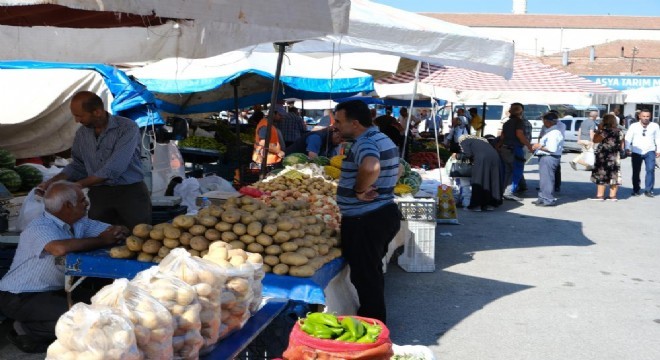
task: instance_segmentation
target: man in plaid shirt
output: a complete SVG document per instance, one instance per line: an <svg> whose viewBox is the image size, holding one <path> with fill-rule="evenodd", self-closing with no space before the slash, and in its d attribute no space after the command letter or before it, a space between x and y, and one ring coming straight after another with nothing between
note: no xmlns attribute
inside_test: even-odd
<svg viewBox="0 0 660 360"><path fill-rule="evenodd" d="M287 147L291 145L298 139L307 131L305 122L302 117L297 114L297 108L289 108L287 115L283 118L281 122L275 124L282 134Z"/></svg>

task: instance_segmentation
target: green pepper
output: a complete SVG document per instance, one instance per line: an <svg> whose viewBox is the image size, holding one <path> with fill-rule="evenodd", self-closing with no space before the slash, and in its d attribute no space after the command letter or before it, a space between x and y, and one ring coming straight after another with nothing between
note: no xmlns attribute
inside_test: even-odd
<svg viewBox="0 0 660 360"><path fill-rule="evenodd" d="M342 319L341 324L343 328L347 331L351 333L351 334L355 339L359 339L363 336L365 332L365 328L363 324L359 321L349 316L347 316Z"/></svg>
<svg viewBox="0 0 660 360"><path fill-rule="evenodd" d="M334 333L326 326L322 324L314 324L315 328L313 336L318 338L325 339L330 339L334 337Z"/></svg>
<svg viewBox="0 0 660 360"><path fill-rule="evenodd" d="M342 327L335 316L331 314L323 313L315 312L317 313L307 313L307 320L311 321L325 325L329 327L338 328Z"/></svg>
<svg viewBox="0 0 660 360"><path fill-rule="evenodd" d="M376 338L378 337L368 333L366 334L354 342L359 343L373 343L378 339Z"/></svg>
<svg viewBox="0 0 660 360"><path fill-rule="evenodd" d="M299 319L299 323L302 331L303 330L306 333L313 336L314 334L315 326L313 322L304 321L300 321Z"/></svg>
<svg viewBox="0 0 660 360"><path fill-rule="evenodd" d="M335 340L340 341L351 342L355 342L356 339L353 337L349 331L347 331L342 334L342 335L335 339Z"/></svg>
<svg viewBox="0 0 660 360"><path fill-rule="evenodd" d="M366 330L366 334L370 334L375 336L377 337L380 333L382 329L381 328L378 324L374 322L374 324L370 324L364 321L361 321Z"/></svg>

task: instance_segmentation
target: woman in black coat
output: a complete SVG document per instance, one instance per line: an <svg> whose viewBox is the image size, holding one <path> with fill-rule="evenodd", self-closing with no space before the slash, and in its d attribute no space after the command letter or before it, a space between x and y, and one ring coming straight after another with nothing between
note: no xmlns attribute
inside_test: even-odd
<svg viewBox="0 0 660 360"><path fill-rule="evenodd" d="M464 135L460 137L458 142L462 152L455 155L457 160L469 159L473 162L471 184L472 191L470 203L467 209L473 211L490 211L502 204L500 173L500 158L498 153L486 139L471 135Z"/></svg>

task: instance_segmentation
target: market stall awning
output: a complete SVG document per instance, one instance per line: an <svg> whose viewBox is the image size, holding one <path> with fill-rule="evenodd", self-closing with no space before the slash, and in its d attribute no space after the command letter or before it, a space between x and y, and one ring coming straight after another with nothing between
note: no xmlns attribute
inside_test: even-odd
<svg viewBox="0 0 660 360"><path fill-rule="evenodd" d="M622 91L626 94L626 103L635 103L656 104L660 104L660 87L651 87L647 88L642 88L626 90Z"/></svg>
<svg viewBox="0 0 660 360"><path fill-rule="evenodd" d="M208 57L261 42L291 41L347 32L350 0L280 0L276 1L246 0L237 1L217 0L196 1L182 0L97 0L91 1L69 0L0 0L0 59L22 59L50 61L118 63L155 60L178 56L191 57Z"/></svg>
<svg viewBox="0 0 660 360"><path fill-rule="evenodd" d="M156 110L153 95L138 83L130 79L125 73L110 66L98 64L75 64L13 61L0 63L0 106L3 110L0 119L0 148L9 150L19 158L23 158L53 154L70 148L79 125L74 121L69 109L70 98L77 92L84 90L95 92L103 98L109 112L133 119L141 126L164 123Z"/></svg>
<svg viewBox="0 0 660 360"><path fill-rule="evenodd" d="M446 22L429 17L364 0L351 0L348 33L344 35L334 34L294 43L286 52L311 53L319 53L333 55L341 66L364 70L373 68L378 59L374 61L371 56L362 55L368 52L388 55L437 64L454 66L491 73L506 77L511 76L514 53L513 43L490 38L468 27ZM351 57L350 65L341 62L341 56L351 53L361 53ZM264 44L254 47L260 51L272 51L270 44ZM377 64L375 69L383 71L381 64ZM398 67L398 59L394 59L394 67Z"/></svg>
<svg viewBox="0 0 660 360"><path fill-rule="evenodd" d="M618 103L623 103L624 94L586 79L518 55L514 62L513 75L509 81L493 74L448 66L425 65L421 67L418 89L419 94L441 98L455 103L511 102L584 105ZM408 94L412 93L412 83L415 78L413 72L406 72L377 80L376 91L379 96L404 96L408 88Z"/></svg>
<svg viewBox="0 0 660 360"><path fill-rule="evenodd" d="M194 59L172 58L127 71L157 96L159 109L172 114L191 114L215 112L234 109L234 83L238 88L238 106L242 108L256 104L269 102L277 63L277 54L235 51L207 59ZM369 92L373 90L373 80L370 75L354 70L333 68L330 61L323 59L317 59L298 54L287 54L282 65L279 98L315 99L329 99L345 97L361 92Z"/></svg>

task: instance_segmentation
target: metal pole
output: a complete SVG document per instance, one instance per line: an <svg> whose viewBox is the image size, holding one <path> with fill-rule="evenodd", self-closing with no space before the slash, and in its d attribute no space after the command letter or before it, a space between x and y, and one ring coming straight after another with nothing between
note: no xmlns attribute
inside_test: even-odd
<svg viewBox="0 0 660 360"><path fill-rule="evenodd" d="M481 137L484 137L485 132L486 120L486 111L487 103L485 102L483 102L482 109L482 119L483 123L481 131Z"/></svg>
<svg viewBox="0 0 660 360"><path fill-rule="evenodd" d="M267 170L267 160L270 143L270 138L274 117L274 110L277 100L277 96L279 92L279 86L282 64L285 51L285 47L288 43L274 43L278 48L278 55L276 71L272 89L271 98L270 102L271 106L268 113L265 142L264 147L264 154L261 166L260 179L265 177Z"/></svg>
<svg viewBox="0 0 660 360"><path fill-rule="evenodd" d="M236 115L236 119L237 153L239 177L239 181L243 182L243 171L241 161L241 148L242 142L240 136L241 131L240 130L239 106L238 103L238 87L241 83L237 80L233 80L229 83L233 86L234 94L234 110Z"/></svg>
<svg viewBox="0 0 660 360"><path fill-rule="evenodd" d="M418 61L415 72L415 77L413 91L411 100L410 105L410 110L408 113L408 117L404 134L404 141L402 150L401 154L401 158L405 159L405 155L407 147L407 143L408 135L411 119L413 106L417 92L417 88L419 79L419 73L421 66L421 61Z"/></svg>

